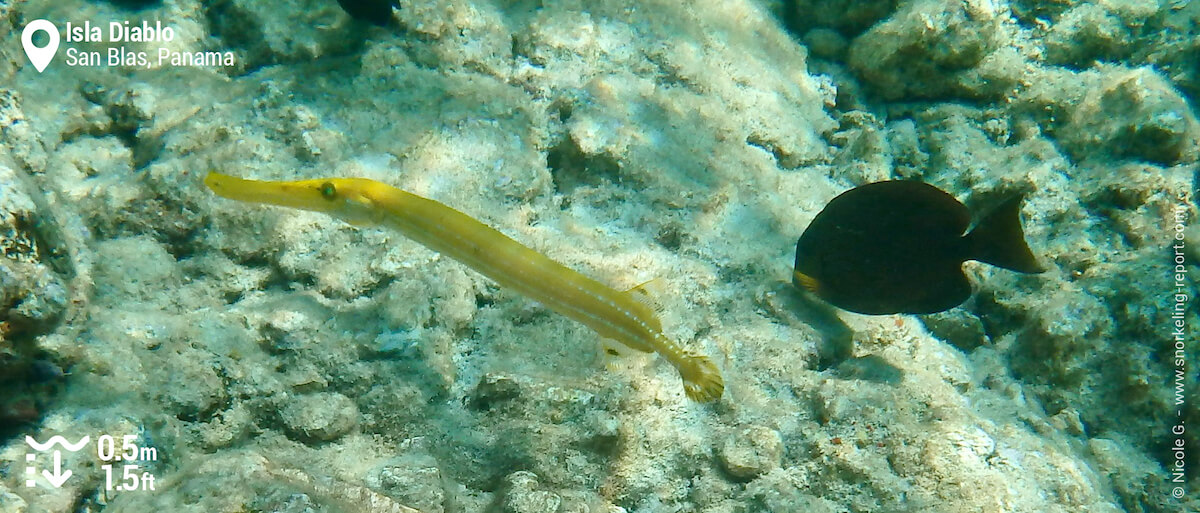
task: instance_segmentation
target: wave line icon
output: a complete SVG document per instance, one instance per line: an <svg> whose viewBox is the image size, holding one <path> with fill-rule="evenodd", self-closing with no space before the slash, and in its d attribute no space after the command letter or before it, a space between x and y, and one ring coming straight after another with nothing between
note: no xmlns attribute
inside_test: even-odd
<svg viewBox="0 0 1200 513"><path fill-rule="evenodd" d="M60 435L56 435L52 437L44 443L40 443L30 436L26 435L26 443L35 450L40 452L48 450L57 444L62 445L64 449L70 452L75 452L83 448L89 442L89 436L85 436L76 443L72 444L64 437Z"/></svg>

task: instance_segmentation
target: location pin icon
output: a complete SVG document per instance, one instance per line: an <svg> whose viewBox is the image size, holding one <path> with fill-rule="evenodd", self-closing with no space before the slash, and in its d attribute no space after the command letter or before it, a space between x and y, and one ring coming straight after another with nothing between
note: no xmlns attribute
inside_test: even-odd
<svg viewBox="0 0 1200 513"><path fill-rule="evenodd" d="M22 33L22 44L29 59L40 74L51 61L57 50L60 41L60 37L56 25L44 19L37 19L27 24ZM39 48L33 44L33 35L39 30L47 32L49 41L46 46Z"/></svg>

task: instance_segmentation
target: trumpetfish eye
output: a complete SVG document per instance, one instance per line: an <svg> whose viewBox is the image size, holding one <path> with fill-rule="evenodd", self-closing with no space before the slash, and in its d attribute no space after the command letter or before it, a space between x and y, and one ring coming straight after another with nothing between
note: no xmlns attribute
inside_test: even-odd
<svg viewBox="0 0 1200 513"><path fill-rule="evenodd" d="M320 185L320 192L323 198L328 200L332 200L336 198L336 189L332 182L326 182Z"/></svg>

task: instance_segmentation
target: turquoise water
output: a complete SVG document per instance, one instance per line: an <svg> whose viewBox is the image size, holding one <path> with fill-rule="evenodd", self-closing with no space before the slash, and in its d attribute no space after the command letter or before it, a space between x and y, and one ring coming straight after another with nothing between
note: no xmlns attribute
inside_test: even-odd
<svg viewBox="0 0 1200 513"><path fill-rule="evenodd" d="M352 4L311 0L222 2L0 2L0 428L0 512L14 511L815 512L970 511L1154 512L1200 510L1196 493L1195 270L1200 234L1196 227L1200 4L1189 2L882 1L566 2L435 1ZM973 291L962 305L931 315L858 315L792 285L796 241L830 200L855 186L892 179L923 180L962 201L972 218L1019 194L1024 238L1047 272L1025 275L968 260L962 267ZM689 400L685 352L711 360L725 385L714 401ZM268 202L265 189L214 190L203 181L210 171L255 181L318 180ZM407 209L357 191L347 177L366 178L438 203ZM356 207L379 213L380 226L354 226L337 219ZM606 329L620 323L662 334L645 340ZM35 19L53 24L50 32L21 37ZM870 246L848 249L848 260L879 253ZM478 221L451 225L447 208Z"/></svg>

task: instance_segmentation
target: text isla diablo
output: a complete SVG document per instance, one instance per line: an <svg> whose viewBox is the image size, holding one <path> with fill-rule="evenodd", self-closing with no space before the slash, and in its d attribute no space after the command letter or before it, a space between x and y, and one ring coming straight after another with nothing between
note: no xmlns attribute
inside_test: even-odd
<svg viewBox="0 0 1200 513"><path fill-rule="evenodd" d="M101 24L93 24L89 21L85 21L81 26L67 21L65 29L64 40L69 43L84 42L98 43L141 42L168 42L173 40L175 36L174 30L169 26L163 26L160 21L155 21L151 24L143 20L140 24L132 24L127 21L120 22L116 21L107 24L107 33L103 30Z"/></svg>

